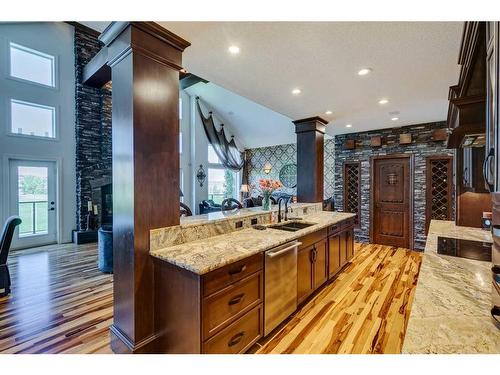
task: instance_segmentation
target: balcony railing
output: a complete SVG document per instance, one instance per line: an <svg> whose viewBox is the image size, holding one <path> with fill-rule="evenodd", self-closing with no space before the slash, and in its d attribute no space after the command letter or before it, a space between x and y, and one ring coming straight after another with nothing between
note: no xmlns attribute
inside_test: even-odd
<svg viewBox="0 0 500 375"><path fill-rule="evenodd" d="M22 220L19 230L19 236L27 236L37 234L43 234L48 232L48 201L24 201L19 203L19 215Z"/></svg>

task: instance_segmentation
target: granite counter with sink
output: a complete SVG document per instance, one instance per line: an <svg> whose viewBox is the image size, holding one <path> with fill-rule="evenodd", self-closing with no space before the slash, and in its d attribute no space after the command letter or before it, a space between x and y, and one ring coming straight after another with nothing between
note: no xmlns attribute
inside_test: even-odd
<svg viewBox="0 0 500 375"><path fill-rule="evenodd" d="M492 281L491 270L491 262L466 259L459 257L437 254L438 236L485 242L493 242L490 232L475 228L456 226L454 222L433 220L430 226L414 299L402 350L403 353L500 353L500 330L495 327L490 314Z"/></svg>
<svg viewBox="0 0 500 375"><path fill-rule="evenodd" d="M150 255L190 271L196 274L201 275L257 253L262 252L285 243L296 239L347 219L353 218L356 214L339 212L317 211L302 216L299 226L311 225L294 231L275 228L270 228L273 224L258 223L266 227L266 230L259 230L249 227L219 235L211 236L171 246L160 248L151 248Z"/></svg>

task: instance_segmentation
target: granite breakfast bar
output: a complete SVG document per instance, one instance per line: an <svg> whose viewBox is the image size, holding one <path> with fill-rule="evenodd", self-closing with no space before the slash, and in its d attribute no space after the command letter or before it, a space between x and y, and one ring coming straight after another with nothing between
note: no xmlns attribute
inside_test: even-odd
<svg viewBox="0 0 500 375"><path fill-rule="evenodd" d="M492 242L491 233L477 228L462 227L456 226L454 222L433 220L430 226L414 299L403 346L402 353L455 353L459 354L476 353L500 353L500 331L494 327L490 313L491 305L491 262L481 261L437 254L437 236L488 242Z"/></svg>

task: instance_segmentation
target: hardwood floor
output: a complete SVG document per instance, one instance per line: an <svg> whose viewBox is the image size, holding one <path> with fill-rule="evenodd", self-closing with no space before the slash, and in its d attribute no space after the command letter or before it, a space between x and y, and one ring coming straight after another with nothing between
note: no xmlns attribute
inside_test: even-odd
<svg viewBox="0 0 500 375"><path fill-rule="evenodd" d="M113 277L98 271L96 244L81 245L65 244L15 251L8 257L13 283L11 296L0 299L0 353L112 353L109 344L109 327L112 322L112 287ZM252 351L260 353L399 353L403 342L421 260L421 253L384 246L356 244L356 255L350 265L329 285L301 308L296 314L260 346L256 346Z"/></svg>
<svg viewBox="0 0 500 375"><path fill-rule="evenodd" d="M402 346L416 286L422 255L405 249L379 245L356 244L356 254L353 260L334 282L328 285L307 303L285 324L261 343L262 347L253 349L258 353L292 353L296 354L303 353L400 353Z"/></svg>
<svg viewBox="0 0 500 375"><path fill-rule="evenodd" d="M109 344L109 327L112 322L113 308L112 304L113 276L101 273L97 268L97 255L96 244L84 245L64 244L10 252L8 263L12 280L12 295L0 299L0 353L112 353Z"/></svg>

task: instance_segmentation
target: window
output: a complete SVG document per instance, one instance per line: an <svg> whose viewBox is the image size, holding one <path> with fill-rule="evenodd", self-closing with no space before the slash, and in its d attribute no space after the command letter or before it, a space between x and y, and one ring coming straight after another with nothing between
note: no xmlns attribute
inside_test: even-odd
<svg viewBox="0 0 500 375"><path fill-rule="evenodd" d="M55 57L14 43L10 43L10 76L52 87L55 87Z"/></svg>
<svg viewBox="0 0 500 375"><path fill-rule="evenodd" d="M55 108L17 100L11 99L11 133L51 138L55 138Z"/></svg>
<svg viewBox="0 0 500 375"><path fill-rule="evenodd" d="M220 204L225 198L238 198L238 192L236 186L239 178L238 174L227 169L225 169L211 145L208 145L208 199L212 199L216 203Z"/></svg>
<svg viewBox="0 0 500 375"><path fill-rule="evenodd" d="M208 199L212 199L216 203L220 204L224 199L229 198L235 198L235 190L236 178L235 173L230 171L226 169L218 168L208 168Z"/></svg>
<svg viewBox="0 0 500 375"><path fill-rule="evenodd" d="M221 164L221 162L215 151L211 145L208 145L208 162L212 164Z"/></svg>

